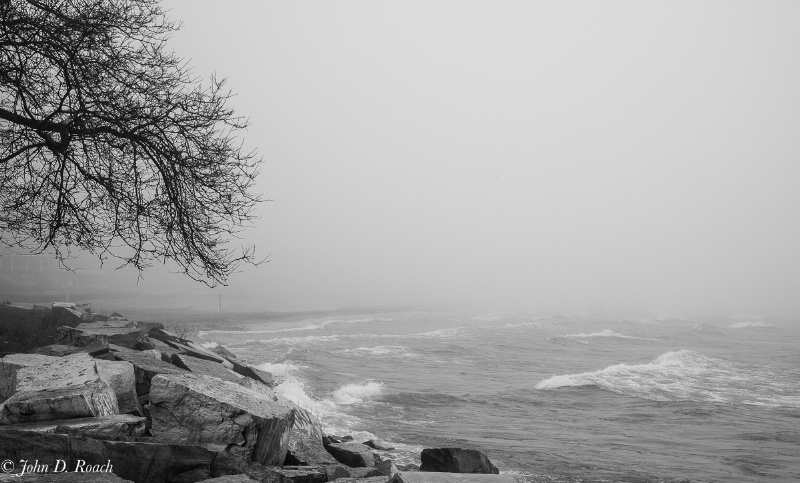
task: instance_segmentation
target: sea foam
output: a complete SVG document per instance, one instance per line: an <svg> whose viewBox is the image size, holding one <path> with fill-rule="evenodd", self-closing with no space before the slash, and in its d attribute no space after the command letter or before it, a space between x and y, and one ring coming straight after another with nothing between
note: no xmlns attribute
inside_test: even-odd
<svg viewBox="0 0 800 483"><path fill-rule="evenodd" d="M553 376L536 384L535 389L545 390L569 387L594 386L623 395L658 401L699 401L730 404L745 404L770 407L800 407L800 392L795 384L776 374L768 367L749 366L706 356L689 350L681 350L662 354L651 362L642 364L616 364L597 371Z"/></svg>

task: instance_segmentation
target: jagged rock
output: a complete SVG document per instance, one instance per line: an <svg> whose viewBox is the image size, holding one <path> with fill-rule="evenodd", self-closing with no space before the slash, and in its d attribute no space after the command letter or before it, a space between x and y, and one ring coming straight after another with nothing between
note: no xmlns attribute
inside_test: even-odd
<svg viewBox="0 0 800 483"><path fill-rule="evenodd" d="M360 443L350 442L344 442L342 443L333 443L328 445L326 449L335 459L341 463L354 468L361 467L369 467L374 466L374 458L372 453L368 447Z"/></svg>
<svg viewBox="0 0 800 483"><path fill-rule="evenodd" d="M23 459L55 462L57 459L69 460L69 439L67 435L42 433L25 431L13 430L13 426L8 429L0 431L0 460L10 460L16 463Z"/></svg>
<svg viewBox="0 0 800 483"><path fill-rule="evenodd" d="M425 448L421 454L421 462L420 471L427 472L474 473L493 474L499 474L498 468L494 466L485 454L477 450L457 448Z"/></svg>
<svg viewBox="0 0 800 483"><path fill-rule="evenodd" d="M116 395L99 373L94 359L86 353L78 353L63 357L36 356L42 363L19 368L16 374L16 393L7 400L0 412L0 424L4 424L112 415L119 413ZM35 356L27 353L28 358Z"/></svg>
<svg viewBox="0 0 800 483"><path fill-rule="evenodd" d="M103 321L86 322L79 324L76 328L80 330L86 330L108 328L136 328L138 323L127 319L110 319Z"/></svg>
<svg viewBox="0 0 800 483"><path fill-rule="evenodd" d="M294 425L290 436L287 454L284 464L291 465L315 466L326 465L337 465L336 461L325 448L322 441L323 433L318 420L308 411L279 395L267 385L253 379L246 377L237 383L293 411L294 415Z"/></svg>
<svg viewBox="0 0 800 483"><path fill-rule="evenodd" d="M237 382L244 377L227 369L220 364L204 359L200 359L187 354L173 354L171 360L172 364L189 371L193 373L202 374L233 382Z"/></svg>
<svg viewBox="0 0 800 483"><path fill-rule="evenodd" d="M136 327L104 327L97 324L105 324L102 322L98 323L86 324L80 324L89 327L85 328L59 327L56 333L55 340L56 344L73 345L81 347L88 346L106 346L112 344L136 350L152 349L153 348L143 329Z"/></svg>
<svg viewBox="0 0 800 483"><path fill-rule="evenodd" d="M55 359L49 356L36 354L9 354L0 360L0 402L4 401L16 392L17 384L17 374L18 370L24 367L37 366L47 363Z"/></svg>
<svg viewBox="0 0 800 483"><path fill-rule="evenodd" d="M58 357L62 357L81 352L85 352L93 357L98 358L103 356L109 352L109 347L82 347L54 344L51 345L34 348L27 352L31 354L37 354Z"/></svg>
<svg viewBox="0 0 800 483"><path fill-rule="evenodd" d="M18 391L0 406L0 424L9 424L89 417L111 416L118 413L117 400L113 390L102 381L87 383L80 386L69 386L37 391Z"/></svg>
<svg viewBox="0 0 800 483"><path fill-rule="evenodd" d="M21 479L18 475L12 474L0 474L0 483L17 483L21 480L27 483L134 483L129 480L122 479L112 473L103 472L91 473L66 471L56 474L48 473L44 474L34 473L26 473ZM55 468L51 464L50 468Z"/></svg>
<svg viewBox="0 0 800 483"><path fill-rule="evenodd" d="M59 323L68 326L74 327L86 320L86 314L81 310L76 309L73 304L62 304L54 303L52 307L52 315L58 324Z"/></svg>
<svg viewBox="0 0 800 483"><path fill-rule="evenodd" d="M272 374L249 365L240 363L232 360L233 371L241 375L258 381L270 387L275 387L275 381Z"/></svg>
<svg viewBox="0 0 800 483"><path fill-rule="evenodd" d="M265 483L313 483L329 481L333 481L324 467L291 466L277 467L257 464L227 453L218 453L213 463L210 476L215 477L244 474L257 481Z"/></svg>
<svg viewBox="0 0 800 483"><path fill-rule="evenodd" d="M396 448L387 443L373 440L367 440L363 444L371 448L381 451L391 451Z"/></svg>
<svg viewBox="0 0 800 483"><path fill-rule="evenodd" d="M444 473L442 472L422 472L410 471L395 474L389 481L389 483L516 483L517 481L514 477L507 475L485 474Z"/></svg>
<svg viewBox="0 0 800 483"><path fill-rule="evenodd" d="M78 458L90 463L104 463L110 460L113 465L113 473L137 483L156 483L201 481L208 478L216 454L201 446L138 442L108 441L97 439L69 436L70 457L73 467Z"/></svg>
<svg viewBox="0 0 800 483"><path fill-rule="evenodd" d="M218 344L209 348L214 353L230 360L236 359L236 355L221 345Z"/></svg>
<svg viewBox="0 0 800 483"><path fill-rule="evenodd" d="M161 374L153 378L150 394L150 411L153 435L165 441L176 443L222 445L226 451L264 465L278 465L284 462L294 415L293 411L237 384L201 375L187 373L183 374Z"/></svg>
<svg viewBox="0 0 800 483"><path fill-rule="evenodd" d="M375 462L375 467L380 471L382 475L390 477L394 476L399 471L391 459L384 459L380 454L374 454Z"/></svg>
<svg viewBox="0 0 800 483"><path fill-rule="evenodd" d="M77 435L99 439L122 440L133 437L139 437L145 435L145 428L146 418L126 414L101 417L50 421L5 425L0 426L0 431L23 431L41 433L53 433Z"/></svg>
<svg viewBox="0 0 800 483"><path fill-rule="evenodd" d="M183 374L188 372L171 364L164 362L149 351L136 351L117 346L111 346L114 356L117 360L129 362L134 366L136 393L140 398L149 394L152 380L157 374Z"/></svg>
<svg viewBox="0 0 800 483"><path fill-rule="evenodd" d="M61 326L56 331L54 338L55 345L69 345L84 348L88 351L93 350L98 350L109 347L108 334L88 333L69 326Z"/></svg>
<svg viewBox="0 0 800 483"><path fill-rule="evenodd" d="M160 353L160 357L163 362L171 363L172 357L175 354L185 354L185 352L179 350L159 340L155 339L150 339L155 349Z"/></svg>
<svg viewBox="0 0 800 483"><path fill-rule="evenodd" d="M109 361L96 359L95 362L100 378L110 386L116 395L120 414L123 413L142 415L142 409L137 399L136 386L136 381L134 367L131 363L123 361Z"/></svg>

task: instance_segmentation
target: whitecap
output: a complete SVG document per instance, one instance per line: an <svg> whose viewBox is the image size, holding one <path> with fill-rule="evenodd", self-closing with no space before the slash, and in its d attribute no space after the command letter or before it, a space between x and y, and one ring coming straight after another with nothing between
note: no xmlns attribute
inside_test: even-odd
<svg viewBox="0 0 800 483"><path fill-rule="evenodd" d="M334 403L348 405L361 403L378 395L384 390L384 384L380 382L367 382L362 384L348 384L341 387L334 391L332 395Z"/></svg>
<svg viewBox="0 0 800 483"><path fill-rule="evenodd" d="M791 383L791 375L781 376L768 367L748 366L710 357L688 350L681 350L662 354L651 362L642 364L616 364L597 371L553 376L536 384L535 389L546 390L568 387L595 386L618 394L658 401L677 401L686 400L733 404L751 404L770 407L800 407L800 388Z"/></svg>

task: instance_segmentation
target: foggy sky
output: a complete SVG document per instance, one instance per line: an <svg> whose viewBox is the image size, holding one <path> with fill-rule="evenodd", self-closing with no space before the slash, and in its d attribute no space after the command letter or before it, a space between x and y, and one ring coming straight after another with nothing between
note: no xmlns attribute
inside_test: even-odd
<svg viewBox="0 0 800 483"><path fill-rule="evenodd" d="M629 309L633 310L798 313L800 306L800 19L800 2L598 1L583 2L463 1L175 1L164 4L183 25L170 44L204 77L213 72L228 78L237 111L252 120L245 145L259 148L265 159L257 189L272 201L260 207L258 225L244 234L270 262L233 277L229 291L249 290L269 306L336 306L354 304L479 304L552 310ZM159 280L157 275L145 273L145 284Z"/></svg>

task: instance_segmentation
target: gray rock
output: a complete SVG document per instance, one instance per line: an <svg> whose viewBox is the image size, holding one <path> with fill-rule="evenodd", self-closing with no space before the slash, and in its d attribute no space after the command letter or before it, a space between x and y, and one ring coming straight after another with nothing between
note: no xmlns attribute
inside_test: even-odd
<svg viewBox="0 0 800 483"><path fill-rule="evenodd" d="M236 355L221 345L218 344L208 349L216 354L221 356L227 359L232 360L237 358Z"/></svg>
<svg viewBox="0 0 800 483"><path fill-rule="evenodd" d="M270 469L285 479L281 480L282 481L297 483L324 483L328 481L327 473L322 469L317 467L301 466L283 466Z"/></svg>
<svg viewBox="0 0 800 483"><path fill-rule="evenodd" d="M387 443L373 440L367 440L363 444L371 448L381 451L391 451L396 448Z"/></svg>
<svg viewBox="0 0 800 483"><path fill-rule="evenodd" d="M79 347L91 348L95 350L109 346L109 341L108 334L85 332L69 326L61 326L56 331L54 338L55 345L67 345Z"/></svg>
<svg viewBox="0 0 800 483"><path fill-rule="evenodd" d="M384 459L380 454L374 454L375 462L375 467L380 471L382 475L390 477L394 476L399 471L391 459Z"/></svg>
<svg viewBox="0 0 800 483"><path fill-rule="evenodd" d="M90 473L66 471L62 473L52 474L26 473L21 479L18 475L10 474L0 474L0 483L12 482L17 483L21 480L27 483L134 483L130 480L122 479L112 473L101 472L95 473ZM49 468L55 468L52 464Z"/></svg>
<svg viewBox="0 0 800 483"><path fill-rule="evenodd" d="M159 340L155 339L150 339L155 349L160 353L160 357L163 362L171 363L172 357L175 354L185 354L185 352L179 350Z"/></svg>
<svg viewBox="0 0 800 483"><path fill-rule="evenodd" d="M361 478L355 477L351 477L339 478L335 480L338 483L386 483L390 480L383 476L376 476L374 477Z"/></svg>
<svg viewBox="0 0 800 483"><path fill-rule="evenodd" d="M114 356L117 360L129 362L133 365L135 377L136 393L139 398L149 394L152 379L159 374L183 374L188 372L171 364L162 361L159 355L158 359L151 351L136 351L118 346L111 346Z"/></svg>
<svg viewBox="0 0 800 483"><path fill-rule="evenodd" d="M129 414L142 415L142 409L137 399L136 386L136 381L134 367L131 363L123 361L110 361L95 359L95 362L100 378L110 386L116 395L118 404L119 412Z"/></svg>
<svg viewBox="0 0 800 483"><path fill-rule="evenodd" d="M40 433L53 433L79 435L98 439L125 440L130 438L144 436L146 418L130 415L113 415L104 417L86 418L5 425L0 426L0 431L24 431Z"/></svg>
<svg viewBox="0 0 800 483"><path fill-rule="evenodd" d="M37 391L18 391L0 406L0 424L9 424L90 417L110 416L118 413L117 399L112 389L104 381L90 382L80 386L69 386Z"/></svg>
<svg viewBox="0 0 800 483"><path fill-rule="evenodd" d="M374 458L372 453L368 447L360 443L350 442L336 443L329 444L326 448L329 453L338 461L343 464L354 468L361 467L369 467L374 466Z"/></svg>
<svg viewBox="0 0 800 483"><path fill-rule="evenodd" d="M410 471L395 474L389 481L389 483L518 483L514 477L507 475L483 474L446 473L440 472L422 472Z"/></svg>
<svg viewBox="0 0 800 483"><path fill-rule="evenodd" d="M55 357L39 356L41 363L20 368L17 372L17 391L40 391L60 387L81 386L91 382L97 382L102 380L97 370L95 359L85 352L81 352L62 357Z"/></svg>
<svg viewBox="0 0 800 483"><path fill-rule="evenodd" d="M191 482L204 480L209 476L212 464L216 456L214 452L200 446L137 442L110 441L70 436L69 441L70 450L69 455L73 468L78 459L91 463L104 463L111 460L115 474L123 478L139 483Z"/></svg>
<svg viewBox="0 0 800 483"><path fill-rule="evenodd" d="M171 358L172 364L189 371L193 373L202 374L233 382L237 382L244 377L235 373L226 368L222 365L218 363L204 359L197 358L187 354L173 354Z"/></svg>
<svg viewBox="0 0 800 483"><path fill-rule="evenodd" d="M203 480L206 483L257 483L258 480L255 480L246 475L242 474L238 474L236 475L229 475Z"/></svg>
<svg viewBox="0 0 800 483"><path fill-rule="evenodd" d="M28 353L33 354L38 354L57 357L62 357L81 352L86 352L90 355L96 358L101 357L109 352L108 347L82 347L55 344L51 345L39 347L29 350Z"/></svg>
<svg viewBox="0 0 800 483"><path fill-rule="evenodd" d="M272 374L249 365L235 361L232 361L233 371L241 375L258 381L272 388L275 386L275 381Z"/></svg>
<svg viewBox="0 0 800 483"><path fill-rule="evenodd" d="M152 421L152 434L165 441L174 443L219 445L226 451L264 465L278 465L284 462L294 415L293 411L235 383L197 374L161 374L153 378L150 394L150 414Z"/></svg>
<svg viewBox="0 0 800 483"><path fill-rule="evenodd" d="M17 374L18 370L24 367L37 366L48 363L54 359L49 356L34 354L9 354L0 360L0 402L3 402L16 392L17 384Z"/></svg>
<svg viewBox="0 0 800 483"><path fill-rule="evenodd" d="M376 467L358 467L354 468L347 468L348 473L350 478L365 478L383 476L382 472ZM386 478L383 479L386 480Z"/></svg>
<svg viewBox="0 0 800 483"><path fill-rule="evenodd" d="M227 453L217 453L211 471L210 477L220 477L226 475L237 475L244 474L257 481L265 483L312 483L332 481L324 467L285 466L281 467L260 465Z"/></svg>
<svg viewBox="0 0 800 483"><path fill-rule="evenodd" d="M126 319L116 319L108 319L104 321L86 322L79 324L76 328L80 330L112 328L134 328L138 327L136 322Z"/></svg>
<svg viewBox="0 0 800 483"><path fill-rule="evenodd" d="M483 453L477 450L457 448L425 448L421 454L421 462L420 471L425 472L475 473L492 474L499 474L498 468L492 464L488 457Z"/></svg>

